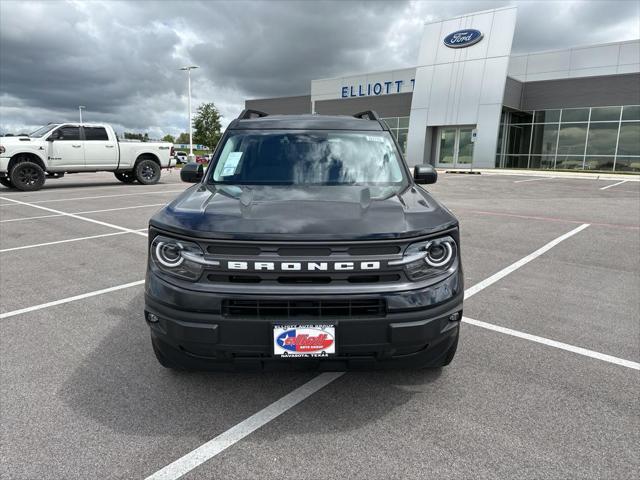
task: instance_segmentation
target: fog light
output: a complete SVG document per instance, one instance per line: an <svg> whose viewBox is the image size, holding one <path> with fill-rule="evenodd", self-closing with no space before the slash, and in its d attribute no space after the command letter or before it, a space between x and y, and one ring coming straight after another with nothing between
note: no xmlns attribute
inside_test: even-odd
<svg viewBox="0 0 640 480"><path fill-rule="evenodd" d="M160 320L159 319L155 314L149 313L147 315L147 320L151 323L156 323Z"/></svg>
<svg viewBox="0 0 640 480"><path fill-rule="evenodd" d="M449 321L458 321L460 317L459 313L454 313L449 316Z"/></svg>

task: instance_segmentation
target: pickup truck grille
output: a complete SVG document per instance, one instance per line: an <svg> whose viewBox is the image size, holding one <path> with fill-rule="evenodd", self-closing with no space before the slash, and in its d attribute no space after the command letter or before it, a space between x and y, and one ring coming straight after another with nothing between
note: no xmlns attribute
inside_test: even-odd
<svg viewBox="0 0 640 480"><path fill-rule="evenodd" d="M332 299L270 300L263 300L227 299L222 302L222 313L225 317L246 318L270 318L282 320L293 319L320 318L383 317L386 313L386 304L384 299L350 299L336 300Z"/></svg>

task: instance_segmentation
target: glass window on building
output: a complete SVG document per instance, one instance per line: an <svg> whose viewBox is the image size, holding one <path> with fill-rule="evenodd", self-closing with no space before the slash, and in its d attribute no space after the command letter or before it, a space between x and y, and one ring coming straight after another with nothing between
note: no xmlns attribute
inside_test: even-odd
<svg viewBox="0 0 640 480"><path fill-rule="evenodd" d="M536 124L533 128L533 136L531 148L531 154L555 155L559 128L557 124Z"/></svg>
<svg viewBox="0 0 640 480"><path fill-rule="evenodd" d="M509 110L503 110L498 138L499 145L496 151L496 167L504 168L569 169L601 171L627 171L640 172L640 105L627 105L543 110L531 112L516 112Z"/></svg>
<svg viewBox="0 0 640 480"><path fill-rule="evenodd" d="M577 123L575 124L561 124L559 134L557 152L558 155L584 155L585 144L587 132L587 123Z"/></svg>
<svg viewBox="0 0 640 480"><path fill-rule="evenodd" d="M617 155L625 155L640 156L640 122L623 122L620 127L618 148Z"/></svg>
<svg viewBox="0 0 640 480"><path fill-rule="evenodd" d="M615 168L616 171L627 171L640 172L640 121L634 122L622 122L620 126L619 140Z"/></svg>
<svg viewBox="0 0 640 480"><path fill-rule="evenodd" d="M555 155L551 156L545 155L546 156L535 155L531 155L529 162L529 168L536 169L555 169Z"/></svg>
<svg viewBox="0 0 640 480"><path fill-rule="evenodd" d="M534 120L535 123L558 123L560 118L560 114L561 110L547 110L535 111Z"/></svg>
<svg viewBox="0 0 640 480"><path fill-rule="evenodd" d="M389 127L391 132L397 140L400 147L403 153L406 152L408 132L409 121L409 117L387 117L382 119Z"/></svg>
<svg viewBox="0 0 640 480"><path fill-rule="evenodd" d="M591 123L588 134L587 148L586 155L615 155L619 123L617 122L606 122L602 123Z"/></svg>
<svg viewBox="0 0 640 480"><path fill-rule="evenodd" d="M590 122L602 121L609 121L618 122L620 119L621 107L596 107L592 108L591 113Z"/></svg>
<svg viewBox="0 0 640 480"><path fill-rule="evenodd" d="M531 134L531 125L513 125L509 127L509 134L507 146L507 150L510 155L519 154L528 155L529 151L530 138Z"/></svg>
<svg viewBox="0 0 640 480"><path fill-rule="evenodd" d="M573 122L587 122L589 119L589 108L573 108L571 109L563 109L562 112L561 119L562 123Z"/></svg>
<svg viewBox="0 0 640 480"><path fill-rule="evenodd" d="M585 170L589 170L610 171L613 169L615 156L592 156L586 155L584 165Z"/></svg>
<svg viewBox="0 0 640 480"><path fill-rule="evenodd" d="M398 127L398 117L390 117L381 119L388 125L390 129L397 129Z"/></svg>
<svg viewBox="0 0 640 480"><path fill-rule="evenodd" d="M569 155L561 155L559 154L556 158L555 169L574 170L579 170L583 169L584 158L583 156Z"/></svg>
<svg viewBox="0 0 640 480"><path fill-rule="evenodd" d="M629 106L623 106L622 119L623 121L632 120L640 120L640 105L633 105Z"/></svg>
<svg viewBox="0 0 640 480"><path fill-rule="evenodd" d="M528 168L528 155L510 155L505 158L504 168L524 169Z"/></svg>
<svg viewBox="0 0 640 480"><path fill-rule="evenodd" d="M621 171L640 172L640 156L616 156L615 171Z"/></svg>
<svg viewBox="0 0 640 480"><path fill-rule="evenodd" d="M528 124L532 123L533 119L533 112L523 112L515 111L510 113L510 124Z"/></svg>

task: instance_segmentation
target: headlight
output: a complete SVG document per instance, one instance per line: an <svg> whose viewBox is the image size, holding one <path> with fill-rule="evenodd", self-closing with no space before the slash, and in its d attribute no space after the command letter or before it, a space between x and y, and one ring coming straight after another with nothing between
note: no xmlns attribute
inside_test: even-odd
<svg viewBox="0 0 640 480"><path fill-rule="evenodd" d="M404 264L407 275L412 281L416 281L440 275L455 267L457 258L457 247L455 241L450 236L446 236L410 245L405 251L403 260L399 261Z"/></svg>
<svg viewBox="0 0 640 480"><path fill-rule="evenodd" d="M194 281L198 279L207 265L219 265L218 261L209 261L205 259L202 249L195 243L162 236L156 236L151 243L150 252L151 259L156 267L162 271L178 277Z"/></svg>

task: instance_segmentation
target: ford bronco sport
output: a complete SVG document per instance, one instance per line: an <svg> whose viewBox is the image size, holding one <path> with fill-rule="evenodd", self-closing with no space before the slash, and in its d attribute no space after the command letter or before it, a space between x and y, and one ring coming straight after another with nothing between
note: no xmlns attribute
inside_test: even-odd
<svg viewBox="0 0 640 480"><path fill-rule="evenodd" d="M457 347L464 295L458 222L451 212L435 200L420 184L435 183L438 173L429 165L417 165L412 176L388 127L371 111L349 116L293 115L271 115L246 109L226 130L206 171L193 162L180 171L183 181L196 183L150 219L148 267L145 294L145 318L150 328L153 349L160 364L169 368L206 369L267 369L283 366L334 370L385 367L439 367L451 363Z"/></svg>

